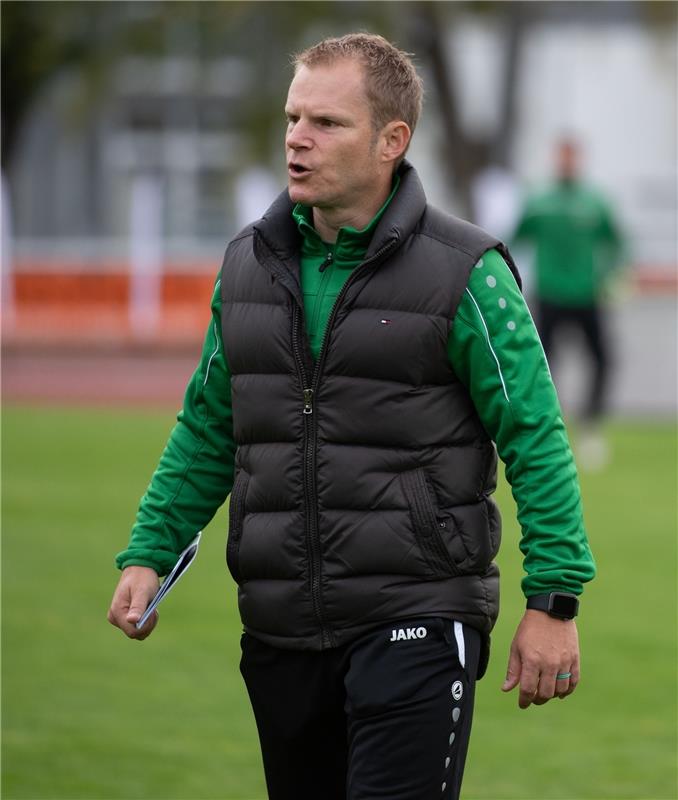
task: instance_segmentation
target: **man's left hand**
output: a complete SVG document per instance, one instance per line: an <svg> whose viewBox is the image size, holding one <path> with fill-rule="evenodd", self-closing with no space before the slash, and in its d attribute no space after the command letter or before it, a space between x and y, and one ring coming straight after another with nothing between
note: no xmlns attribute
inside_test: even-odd
<svg viewBox="0 0 678 800"><path fill-rule="evenodd" d="M575 690L580 676L580 665L578 636L575 621L555 619L543 611L528 609L519 625L511 645L507 675L501 691L507 692L520 685L518 704L523 710L532 704L539 705L544 704L554 697L564 698Z"/></svg>

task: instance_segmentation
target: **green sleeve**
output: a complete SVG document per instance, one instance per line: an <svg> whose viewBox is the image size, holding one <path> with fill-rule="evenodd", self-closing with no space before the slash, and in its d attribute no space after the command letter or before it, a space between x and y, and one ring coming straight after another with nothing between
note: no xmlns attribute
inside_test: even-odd
<svg viewBox="0 0 678 800"><path fill-rule="evenodd" d="M600 260L602 277L605 278L620 267L626 257L624 239L618 226L611 208L604 198L600 198L600 216L598 228L598 235L599 243L604 247Z"/></svg>
<svg viewBox="0 0 678 800"><path fill-rule="evenodd" d="M513 233L510 237L510 241L529 240L535 236L537 214L536 203L534 198L530 198L524 206L520 216L517 222Z"/></svg>
<svg viewBox="0 0 678 800"><path fill-rule="evenodd" d="M520 548L524 556L525 576L521 585L526 596L554 591L582 592L583 583L594 577L595 568L584 528L578 479L559 404L540 341L528 309L512 274L499 253L493 250L487 252L474 268L466 291L457 311L448 343L449 358L455 372L468 388L483 425L496 444L512 489L522 533Z"/></svg>
<svg viewBox="0 0 678 800"><path fill-rule="evenodd" d="M230 376L224 353L220 324L220 282L217 281L212 302L212 321L207 332L199 365L188 383L182 408L149 486L141 501L128 548L116 556L116 564L121 569L133 565L153 567L160 575L167 574L174 565L180 552L188 543L212 518L231 490L234 468L235 445L233 441Z"/></svg>

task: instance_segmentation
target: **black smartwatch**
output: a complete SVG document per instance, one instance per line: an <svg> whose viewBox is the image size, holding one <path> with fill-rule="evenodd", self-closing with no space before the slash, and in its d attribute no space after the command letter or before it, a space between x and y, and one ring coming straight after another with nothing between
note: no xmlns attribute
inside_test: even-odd
<svg viewBox="0 0 678 800"><path fill-rule="evenodd" d="M563 620L570 620L577 616L579 608L579 602L577 596L571 593L555 592L548 594L543 594L531 596L527 600L527 608L539 610L543 611L555 618Z"/></svg>

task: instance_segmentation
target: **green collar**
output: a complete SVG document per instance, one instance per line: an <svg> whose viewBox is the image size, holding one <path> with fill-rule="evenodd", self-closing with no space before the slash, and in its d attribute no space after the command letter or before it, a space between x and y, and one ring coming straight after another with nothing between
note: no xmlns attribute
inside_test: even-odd
<svg viewBox="0 0 678 800"><path fill-rule="evenodd" d="M347 264L362 260L369 246L372 236L377 225L400 185L400 176L395 174L392 191L383 205L368 225L362 231L350 226L340 228L335 244L323 242L313 225L313 213L311 207L298 204L294 207L292 214L304 239L303 249L306 256L325 256L331 251L337 264Z"/></svg>

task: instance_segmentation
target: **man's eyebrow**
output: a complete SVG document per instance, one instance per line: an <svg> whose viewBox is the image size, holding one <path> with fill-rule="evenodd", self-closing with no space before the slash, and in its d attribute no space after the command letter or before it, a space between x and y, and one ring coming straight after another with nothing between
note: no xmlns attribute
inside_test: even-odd
<svg viewBox="0 0 678 800"><path fill-rule="evenodd" d="M321 109L323 108L309 111L308 116L312 119L328 119L335 120L339 122L348 122L350 117L335 109ZM284 113L289 116L294 115L298 115L303 112L299 108L287 104L284 109Z"/></svg>
<svg viewBox="0 0 678 800"><path fill-rule="evenodd" d="M335 106L327 107L319 106L310 110L310 111L313 116L321 116L343 118L347 116L351 112L344 112L339 108Z"/></svg>
<svg viewBox="0 0 678 800"><path fill-rule="evenodd" d="M337 110L325 109L327 110L319 110L315 111L310 114L311 119L317 120L328 119L339 123L346 124L351 121L350 115L344 114Z"/></svg>

